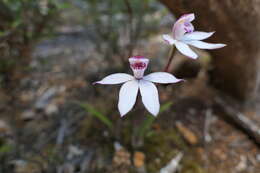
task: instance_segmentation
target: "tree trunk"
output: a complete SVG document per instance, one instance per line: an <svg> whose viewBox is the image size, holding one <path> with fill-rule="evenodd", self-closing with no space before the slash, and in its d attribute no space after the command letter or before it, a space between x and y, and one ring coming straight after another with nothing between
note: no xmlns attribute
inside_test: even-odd
<svg viewBox="0 0 260 173"><path fill-rule="evenodd" d="M195 27L199 30L206 31L217 31L214 37L209 41L213 41L227 44L228 45L224 48L212 51L211 52L214 58L213 61L214 68L212 72L212 81L215 86L231 94L236 97L244 100L252 97L257 87L257 77L258 79L257 72L259 66L260 50L260 4L260 0L224 0L220 1L216 0L159 0L169 8L171 12L178 16L185 13L195 13L197 18L194 22Z"/></svg>

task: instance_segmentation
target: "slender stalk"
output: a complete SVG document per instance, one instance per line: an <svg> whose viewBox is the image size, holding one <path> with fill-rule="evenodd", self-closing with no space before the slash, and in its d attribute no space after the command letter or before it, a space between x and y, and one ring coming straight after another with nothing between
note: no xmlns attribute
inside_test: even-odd
<svg viewBox="0 0 260 173"><path fill-rule="evenodd" d="M165 72L168 72L169 70L169 68L174 57L176 50L175 46L172 46L170 55L167 63L164 69Z"/></svg>
<svg viewBox="0 0 260 173"><path fill-rule="evenodd" d="M142 138L139 134L139 130L140 126L146 117L138 115L140 114L144 114L142 107L142 104L140 96L138 96L136 104L136 109L134 113L134 116L132 116L132 129L131 144L134 149L137 149L143 146L144 140L142 135Z"/></svg>
<svg viewBox="0 0 260 173"><path fill-rule="evenodd" d="M124 0L125 5L127 9L128 16L128 20L129 36L129 41L130 39L128 46L128 57L130 57L131 56L133 51L134 40L133 36L134 38L133 18L134 18L133 14L133 10L131 4L129 0Z"/></svg>

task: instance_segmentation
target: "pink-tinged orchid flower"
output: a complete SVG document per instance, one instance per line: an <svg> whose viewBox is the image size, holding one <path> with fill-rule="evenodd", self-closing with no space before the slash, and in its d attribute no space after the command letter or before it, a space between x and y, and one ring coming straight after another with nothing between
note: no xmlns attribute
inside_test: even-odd
<svg viewBox="0 0 260 173"><path fill-rule="evenodd" d="M155 116L159 113L160 105L159 100L158 91L154 83L163 83L161 84L175 83L183 80L182 79L178 79L169 73L163 72L157 72L144 76L144 73L150 60L142 56L135 56L130 58L129 57L130 66L134 74L133 76L125 73L120 73L112 74L102 79L101 81L95 82L95 84L119 84L124 83L121 88L119 94L119 98L118 107L121 117L128 113L132 109L135 104L139 89L141 94L143 104L150 113Z"/></svg>
<svg viewBox="0 0 260 173"><path fill-rule="evenodd" d="M172 31L173 35L163 35L163 39L169 44L171 45L175 45L178 50L183 54L193 59L195 59L199 56L191 49L190 49L189 45L196 47L200 49L217 49L226 46L225 44L217 44L207 43L200 40L203 40L207 38L208 38L214 34L214 32L208 32L194 31L194 27L191 22L195 19L195 15L193 14L185 14L178 19L174 25Z"/></svg>

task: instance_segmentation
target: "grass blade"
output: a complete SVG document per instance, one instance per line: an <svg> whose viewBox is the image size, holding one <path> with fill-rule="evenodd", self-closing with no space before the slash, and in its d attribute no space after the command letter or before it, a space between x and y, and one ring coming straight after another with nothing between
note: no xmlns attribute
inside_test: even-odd
<svg viewBox="0 0 260 173"><path fill-rule="evenodd" d="M83 108L93 116L98 119L103 123L109 128L111 129L113 128L113 124L111 120L107 118L107 117L92 106L90 104L84 103L86 104L81 104L79 105Z"/></svg>
<svg viewBox="0 0 260 173"><path fill-rule="evenodd" d="M151 127L156 117L155 117L151 115L147 115L147 119L145 120L144 121L138 131L139 136L142 136L142 138ZM161 113L169 109L169 107L173 104L172 102L168 102L168 103L163 104L160 109L160 112L158 113Z"/></svg>

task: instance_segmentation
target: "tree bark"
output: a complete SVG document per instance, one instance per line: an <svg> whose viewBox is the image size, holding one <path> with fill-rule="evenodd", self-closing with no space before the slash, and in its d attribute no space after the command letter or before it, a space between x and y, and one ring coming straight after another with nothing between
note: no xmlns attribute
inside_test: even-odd
<svg viewBox="0 0 260 173"><path fill-rule="evenodd" d="M227 44L228 45L224 48L212 51L214 68L211 74L212 82L217 88L221 89L238 98L244 100L252 97L257 86L257 81L258 75L257 71L259 66L260 52L260 35L259 37L260 30L260 0L159 0L173 13L178 16L185 13L195 13L197 18L194 22L195 27L199 30L206 31L217 31L210 41L218 42Z"/></svg>

